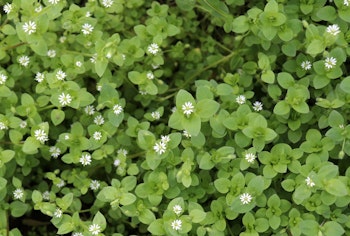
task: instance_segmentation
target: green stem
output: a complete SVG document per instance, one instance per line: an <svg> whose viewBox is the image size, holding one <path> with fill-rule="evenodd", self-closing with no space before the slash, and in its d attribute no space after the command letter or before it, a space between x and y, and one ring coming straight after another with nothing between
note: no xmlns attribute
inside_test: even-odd
<svg viewBox="0 0 350 236"><path fill-rule="evenodd" d="M6 47L5 46L4 51L11 50L18 47L29 43L25 42L20 42L20 43Z"/></svg>
<svg viewBox="0 0 350 236"><path fill-rule="evenodd" d="M205 71L211 68L216 66L221 63L225 62L235 55L238 52L234 51L227 55L216 61L205 67L200 70L199 70L186 80L186 81L182 86L181 88L184 88L195 80L196 78L197 77Z"/></svg>
<svg viewBox="0 0 350 236"><path fill-rule="evenodd" d="M51 105L53 104L49 105L40 109L38 109L38 111L42 111L50 109L55 107L55 105Z"/></svg>
<svg viewBox="0 0 350 236"><path fill-rule="evenodd" d="M142 152L136 153L128 156L128 158L132 159L140 156L145 154L147 152L143 151Z"/></svg>

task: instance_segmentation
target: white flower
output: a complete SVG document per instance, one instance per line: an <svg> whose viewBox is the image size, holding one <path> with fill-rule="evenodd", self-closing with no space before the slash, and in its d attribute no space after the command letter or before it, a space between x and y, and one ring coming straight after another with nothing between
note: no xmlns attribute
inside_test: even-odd
<svg viewBox="0 0 350 236"><path fill-rule="evenodd" d="M18 188L13 192L14 199L21 199L24 195L24 193L22 189Z"/></svg>
<svg viewBox="0 0 350 236"><path fill-rule="evenodd" d="M59 183L56 184L57 187L62 188L64 185L65 187L65 181L61 179Z"/></svg>
<svg viewBox="0 0 350 236"><path fill-rule="evenodd" d="M87 105L89 106L86 106L84 110L87 115L93 115L95 112L95 108L91 105Z"/></svg>
<svg viewBox="0 0 350 236"><path fill-rule="evenodd" d="M146 75L149 80L153 80L155 76L154 75L152 72L148 72Z"/></svg>
<svg viewBox="0 0 350 236"><path fill-rule="evenodd" d="M82 165L85 166L90 165L91 163L91 155L89 154L83 154L79 160Z"/></svg>
<svg viewBox="0 0 350 236"><path fill-rule="evenodd" d="M37 12L38 13L42 11L42 5L40 5L34 9L36 13Z"/></svg>
<svg viewBox="0 0 350 236"><path fill-rule="evenodd" d="M173 208L174 213L177 215L181 214L182 210L183 210L181 206L179 205L174 205Z"/></svg>
<svg viewBox="0 0 350 236"><path fill-rule="evenodd" d="M91 34L94 28L91 24L85 23L82 27L81 31L82 31L84 35L88 35Z"/></svg>
<svg viewBox="0 0 350 236"><path fill-rule="evenodd" d="M186 103L182 105L182 109L184 114L188 117L194 112L194 107L192 103L190 102L184 102Z"/></svg>
<svg viewBox="0 0 350 236"><path fill-rule="evenodd" d="M306 70L306 71L311 69L312 66L310 61L308 60L304 61L301 63L301 65L302 69Z"/></svg>
<svg viewBox="0 0 350 236"><path fill-rule="evenodd" d="M125 149L122 148L118 149L117 153L119 154L123 154L121 155L126 156L128 153L129 152Z"/></svg>
<svg viewBox="0 0 350 236"><path fill-rule="evenodd" d="M125 60L126 60L126 55L124 54L122 54L122 59Z"/></svg>
<svg viewBox="0 0 350 236"><path fill-rule="evenodd" d="M5 83L7 79L7 76L1 73L0 76L0 83L1 85Z"/></svg>
<svg viewBox="0 0 350 236"><path fill-rule="evenodd" d="M4 122L0 122L0 130L4 130L9 128L7 126Z"/></svg>
<svg viewBox="0 0 350 236"><path fill-rule="evenodd" d="M154 151L160 155L164 153L165 153L166 149L166 143L165 143L162 141L158 142L153 146Z"/></svg>
<svg viewBox="0 0 350 236"><path fill-rule="evenodd" d="M6 3L3 8L3 10L6 14L10 13L12 9L12 5L10 3Z"/></svg>
<svg viewBox="0 0 350 236"><path fill-rule="evenodd" d="M48 191L46 191L42 193L42 198L45 200L49 201L50 199L50 192Z"/></svg>
<svg viewBox="0 0 350 236"><path fill-rule="evenodd" d="M156 64L153 64L151 65L153 69L155 69L159 68L160 65Z"/></svg>
<svg viewBox="0 0 350 236"><path fill-rule="evenodd" d="M83 233L79 232L75 232L71 235L74 236L84 236Z"/></svg>
<svg viewBox="0 0 350 236"><path fill-rule="evenodd" d="M149 45L147 49L147 51L151 54L156 55L159 51L160 50L158 44L154 43L153 43Z"/></svg>
<svg viewBox="0 0 350 236"><path fill-rule="evenodd" d="M236 97L236 102L241 105L245 103L246 101L246 97L244 95L240 95Z"/></svg>
<svg viewBox="0 0 350 236"><path fill-rule="evenodd" d="M90 59L90 62L94 64L96 63L97 55L98 54L94 54Z"/></svg>
<svg viewBox="0 0 350 236"><path fill-rule="evenodd" d="M326 68L326 69L330 69L334 67L334 65L335 67L337 62L336 58L332 57L327 57L325 60L324 64Z"/></svg>
<svg viewBox="0 0 350 236"><path fill-rule="evenodd" d="M142 90L141 90L138 92L142 95L147 95L147 92Z"/></svg>
<svg viewBox="0 0 350 236"><path fill-rule="evenodd" d="M113 3L113 0L102 0L102 5L107 8L111 7Z"/></svg>
<svg viewBox="0 0 350 236"><path fill-rule="evenodd" d="M48 50L47 55L48 57L53 58L56 56L56 51L52 49L50 50Z"/></svg>
<svg viewBox="0 0 350 236"><path fill-rule="evenodd" d="M20 126L19 124L20 128L24 129L27 125L27 122L25 121L21 121Z"/></svg>
<svg viewBox="0 0 350 236"><path fill-rule="evenodd" d="M175 105L173 108L172 106L171 112L174 113L177 109Z"/></svg>
<svg viewBox="0 0 350 236"><path fill-rule="evenodd" d="M59 80L63 80L66 76L66 73L64 72L60 69L59 69L56 74L56 78Z"/></svg>
<svg viewBox="0 0 350 236"><path fill-rule="evenodd" d="M100 184L98 180L92 180L90 184L90 188L93 190L98 190L100 186Z"/></svg>
<svg viewBox="0 0 350 236"><path fill-rule="evenodd" d="M244 193L239 196L241 197L239 197L242 204L249 204L251 202L252 198L252 196L248 193Z"/></svg>
<svg viewBox="0 0 350 236"><path fill-rule="evenodd" d="M109 59L112 57L112 53L110 52L109 51L106 55L106 58Z"/></svg>
<svg viewBox="0 0 350 236"><path fill-rule="evenodd" d="M82 66L82 62L80 61L76 61L75 65L78 67L81 67Z"/></svg>
<svg viewBox="0 0 350 236"><path fill-rule="evenodd" d="M179 219L174 220L171 224L172 228L177 231L177 230L181 230L182 226L182 221Z"/></svg>
<svg viewBox="0 0 350 236"><path fill-rule="evenodd" d="M343 4L345 5L343 6L349 6L350 2L349 0L344 0Z"/></svg>
<svg viewBox="0 0 350 236"><path fill-rule="evenodd" d="M42 129L37 129L39 130L35 130L34 133L35 138L42 143L45 143L43 142L48 141L48 136L44 130Z"/></svg>
<svg viewBox="0 0 350 236"><path fill-rule="evenodd" d="M85 17L90 17L91 15L92 14L88 11L87 13L86 11Z"/></svg>
<svg viewBox="0 0 350 236"><path fill-rule="evenodd" d="M61 36L59 39L60 43L64 43L67 38L65 36Z"/></svg>
<svg viewBox="0 0 350 236"><path fill-rule="evenodd" d="M189 134L187 130L184 130L183 132L183 136L185 136L187 138L191 138L191 134Z"/></svg>
<svg viewBox="0 0 350 236"><path fill-rule="evenodd" d="M315 184L309 176L305 179L305 181L307 186L311 187L315 186Z"/></svg>
<svg viewBox="0 0 350 236"><path fill-rule="evenodd" d="M338 25L337 24L333 24L333 25L328 26L326 30L326 32L333 35L334 36L335 36L340 33L340 29Z"/></svg>
<svg viewBox="0 0 350 236"><path fill-rule="evenodd" d="M93 224L89 226L89 231L92 233L90 234L97 235L101 232L101 227L97 224Z"/></svg>
<svg viewBox="0 0 350 236"><path fill-rule="evenodd" d="M47 1L51 4L55 4L53 5L57 4L59 4L57 3L61 1L59 0L49 0Z"/></svg>
<svg viewBox="0 0 350 236"><path fill-rule="evenodd" d="M163 136L162 134L161 139L161 141L166 144L167 143L171 140L170 139L169 135L168 135Z"/></svg>
<svg viewBox="0 0 350 236"><path fill-rule="evenodd" d="M64 137L65 140L69 140L70 138L69 134L66 134Z"/></svg>
<svg viewBox="0 0 350 236"><path fill-rule="evenodd" d="M123 107L120 105L118 104L113 106L113 111L115 115L118 115L122 113L123 111Z"/></svg>
<svg viewBox="0 0 350 236"><path fill-rule="evenodd" d="M18 60L18 61L22 66L27 67L29 65L30 59L29 57L24 55L25 56L21 56Z"/></svg>
<svg viewBox="0 0 350 236"><path fill-rule="evenodd" d="M74 236L85 236L80 232L75 232L71 235Z"/></svg>
<svg viewBox="0 0 350 236"><path fill-rule="evenodd" d="M35 80L39 83L41 83L45 78L44 74L39 72L37 72L35 78Z"/></svg>
<svg viewBox="0 0 350 236"><path fill-rule="evenodd" d="M160 119L160 115L161 116L159 112L157 111L151 113L151 117L156 120Z"/></svg>
<svg viewBox="0 0 350 236"><path fill-rule="evenodd" d="M93 137L95 140L99 140L103 137L102 136L101 132L95 131L93 135Z"/></svg>
<svg viewBox="0 0 350 236"><path fill-rule="evenodd" d="M94 118L94 123L97 125L103 125L104 123L104 117L103 119L102 115L99 115Z"/></svg>
<svg viewBox="0 0 350 236"><path fill-rule="evenodd" d="M115 159L113 163L114 166L117 167L120 165L121 161L119 159Z"/></svg>
<svg viewBox="0 0 350 236"><path fill-rule="evenodd" d="M251 153L246 153L245 156L245 160L250 163L253 163L256 157L255 154Z"/></svg>
<svg viewBox="0 0 350 236"><path fill-rule="evenodd" d="M59 95L58 99L61 105L61 106L65 106L70 104L72 102L72 98L71 95L67 93L66 95L63 91L62 94Z"/></svg>
<svg viewBox="0 0 350 236"><path fill-rule="evenodd" d="M263 108L263 104L259 101L255 101L253 104L253 109L258 112L259 110L260 112Z"/></svg>
<svg viewBox="0 0 350 236"><path fill-rule="evenodd" d="M61 153L61 152L60 148L59 148L55 146L51 146L49 150L49 153L50 151L52 157L57 158Z"/></svg>
<svg viewBox="0 0 350 236"><path fill-rule="evenodd" d="M36 23L33 21L28 21L30 22L25 22L23 26L22 25L22 29L25 30L23 31L29 35L36 32Z"/></svg>
<svg viewBox="0 0 350 236"><path fill-rule="evenodd" d="M57 208L54 213L54 217L57 218L61 218L62 217L62 213L63 213L61 209Z"/></svg>
<svg viewBox="0 0 350 236"><path fill-rule="evenodd" d="M102 87L102 85L97 85L96 87L97 91L101 91Z"/></svg>

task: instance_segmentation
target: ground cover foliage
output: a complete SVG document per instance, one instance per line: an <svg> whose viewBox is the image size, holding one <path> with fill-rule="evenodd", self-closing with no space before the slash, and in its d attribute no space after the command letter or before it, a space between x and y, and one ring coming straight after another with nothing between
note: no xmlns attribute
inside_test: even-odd
<svg viewBox="0 0 350 236"><path fill-rule="evenodd" d="M239 235L244 236L267 235L319 235L332 236L349 235L350 171L349 167L350 144L349 107L350 82L348 61L350 34L350 0L268 0L196 0L157 1L145 0L96 0L80 1L58 0L1 0L0 45L0 235L113 235Z"/></svg>

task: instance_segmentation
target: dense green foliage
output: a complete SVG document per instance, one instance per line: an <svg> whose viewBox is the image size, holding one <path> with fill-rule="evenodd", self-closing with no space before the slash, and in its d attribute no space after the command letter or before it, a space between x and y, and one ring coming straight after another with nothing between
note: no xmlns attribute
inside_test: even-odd
<svg viewBox="0 0 350 236"><path fill-rule="evenodd" d="M335 236L350 235L350 160L350 128L349 124L350 80L348 63L350 35L350 0L299 0L171 0L165 1L137 0L18 0L0 1L2 7L0 34L0 235L86 235L212 235L238 235L242 236L275 235L285 236L314 235Z"/></svg>

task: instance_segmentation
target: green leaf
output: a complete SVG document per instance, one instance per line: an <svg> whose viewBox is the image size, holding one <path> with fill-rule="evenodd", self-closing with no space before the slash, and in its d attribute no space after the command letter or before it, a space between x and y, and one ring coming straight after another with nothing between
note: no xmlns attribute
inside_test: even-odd
<svg viewBox="0 0 350 236"><path fill-rule="evenodd" d="M19 217L23 216L29 208L28 205L20 201L15 201L10 204L11 216L16 217L16 218Z"/></svg>
<svg viewBox="0 0 350 236"><path fill-rule="evenodd" d="M96 72L99 77L103 77L102 76L107 68L108 64L108 61L105 59L98 59L95 64L95 68Z"/></svg>
<svg viewBox="0 0 350 236"><path fill-rule="evenodd" d="M60 125L58 124L62 123L65 118L65 114L64 111L57 109L53 109L51 112L51 120L55 126Z"/></svg>
<svg viewBox="0 0 350 236"><path fill-rule="evenodd" d="M348 195L348 193L346 185L338 179L331 179L327 181L325 185L325 190L329 193L335 196L341 197L344 196Z"/></svg>
<svg viewBox="0 0 350 236"><path fill-rule="evenodd" d="M40 146L39 140L38 142L34 137L28 137L25 141L22 147L22 151L27 154L34 154L38 152L38 149Z"/></svg>
<svg viewBox="0 0 350 236"><path fill-rule="evenodd" d="M67 208L72 204L73 200L73 193L69 193L67 194L62 198L57 198L56 201L57 205L63 210L69 209Z"/></svg>
<svg viewBox="0 0 350 236"><path fill-rule="evenodd" d="M225 3L218 0L199 0L200 3L205 10L206 10L215 17L226 19L229 15L229 10L226 4Z"/></svg>
<svg viewBox="0 0 350 236"><path fill-rule="evenodd" d="M310 112L309 107L306 102L301 102L297 104L292 104L292 108L298 112L301 113L305 114L309 112L309 110Z"/></svg>
<svg viewBox="0 0 350 236"><path fill-rule="evenodd" d="M206 213L199 209L195 209L190 211L189 215L192 219L192 222L195 223L199 223L203 221L206 217Z"/></svg>
<svg viewBox="0 0 350 236"><path fill-rule="evenodd" d="M244 33L249 30L249 25L248 18L246 16L242 15L235 18L232 23L232 31L236 33Z"/></svg>
<svg viewBox="0 0 350 236"><path fill-rule="evenodd" d="M120 204L123 205L129 205L135 202L137 198L136 197L134 194L130 193L123 193L120 199Z"/></svg>
<svg viewBox="0 0 350 236"><path fill-rule="evenodd" d="M92 224L98 224L101 228L101 230L104 230L106 227L106 220L103 214L98 211L95 215L92 222L94 223Z"/></svg>
<svg viewBox="0 0 350 236"><path fill-rule="evenodd" d="M304 235L318 235L319 229L319 225L316 221L312 220L304 220L300 222L300 228Z"/></svg>
<svg viewBox="0 0 350 236"><path fill-rule="evenodd" d="M38 203L42 201L42 195L38 190L34 190L32 194L32 200L34 203Z"/></svg>
<svg viewBox="0 0 350 236"><path fill-rule="evenodd" d="M63 222L65 223L61 223L63 224L59 226L57 233L58 234L62 235L63 234L67 234L71 232L75 229L74 224L71 222Z"/></svg>
<svg viewBox="0 0 350 236"><path fill-rule="evenodd" d="M148 227L147 230L153 235L165 235L166 233L163 226L163 221L162 219L158 219L152 222L151 223Z"/></svg>
<svg viewBox="0 0 350 236"><path fill-rule="evenodd" d="M31 49L37 54L41 56L46 56L48 49L46 41L44 38L44 37L38 35L35 35L28 37L28 42Z"/></svg>
<svg viewBox="0 0 350 236"><path fill-rule="evenodd" d="M138 133L138 139L137 139L139 147L140 147L145 150L151 149L153 146L155 142L155 138L153 134L149 131L144 130L140 130Z"/></svg>
<svg viewBox="0 0 350 236"><path fill-rule="evenodd" d="M106 186L108 187L104 187L99 193L98 192L97 199L103 202L110 202L116 199L116 196L118 196L118 192L117 189L111 186Z"/></svg>
<svg viewBox="0 0 350 236"><path fill-rule="evenodd" d="M231 183L228 179L224 178L220 178L214 181L214 185L215 187L218 191L219 192L224 194L228 192L231 185Z"/></svg>
<svg viewBox="0 0 350 236"><path fill-rule="evenodd" d="M218 110L220 106L218 102L208 99L203 99L198 102L196 106L196 113L203 119L208 119L214 115Z"/></svg>
<svg viewBox="0 0 350 236"><path fill-rule="evenodd" d="M340 88L347 93L350 93L350 76L349 76L345 78L340 82Z"/></svg>
<svg viewBox="0 0 350 236"><path fill-rule="evenodd" d="M284 72L282 72L277 75L277 80L279 84L282 88L287 89L290 87L292 87L295 83L294 79L291 74Z"/></svg>
<svg viewBox="0 0 350 236"><path fill-rule="evenodd" d="M275 75L272 70L267 70L263 72L261 76L262 81L263 81L269 84L273 84L275 80Z"/></svg>
<svg viewBox="0 0 350 236"><path fill-rule="evenodd" d="M182 89L177 93L176 98L176 105L178 110L181 111L182 111L182 105L183 105L187 102L191 102L193 106L197 107L196 106L196 104L195 100L191 94L185 90L182 90Z"/></svg>
<svg viewBox="0 0 350 236"><path fill-rule="evenodd" d="M316 14L318 18L319 18L324 21L330 21L328 22L334 21L337 17L337 13L333 6L326 6L319 9Z"/></svg>
<svg viewBox="0 0 350 236"><path fill-rule="evenodd" d="M338 223L335 221L327 221L322 227L322 231L324 235L339 236L343 235L345 232L344 228Z"/></svg>
<svg viewBox="0 0 350 236"><path fill-rule="evenodd" d="M290 111L290 107L288 103L287 102L283 100L284 101L279 101L275 106L273 112L275 113L273 114L284 116L282 115L287 115Z"/></svg>
<svg viewBox="0 0 350 236"><path fill-rule="evenodd" d="M153 212L146 208L146 209L143 210L138 217L141 222L145 224L149 224L154 221L156 220L156 219Z"/></svg>
<svg viewBox="0 0 350 236"><path fill-rule="evenodd" d="M322 40L318 39L313 39L315 40L312 40L310 44L308 46L306 52L311 55L314 56L318 54L323 52L325 48L324 43Z"/></svg>
<svg viewBox="0 0 350 236"><path fill-rule="evenodd" d="M343 117L338 111L334 110L332 111L331 112L328 117L328 122L331 127L339 127L340 125L344 125L344 119Z"/></svg>
<svg viewBox="0 0 350 236"><path fill-rule="evenodd" d="M187 131L191 136L196 136L199 134L201 127L201 120L199 116L195 113L192 113L189 118L185 117L183 117L181 118L181 122L183 129Z"/></svg>
<svg viewBox="0 0 350 236"><path fill-rule="evenodd" d="M0 85L0 97L9 97L12 93L10 89L6 86L2 85L1 87Z"/></svg>

